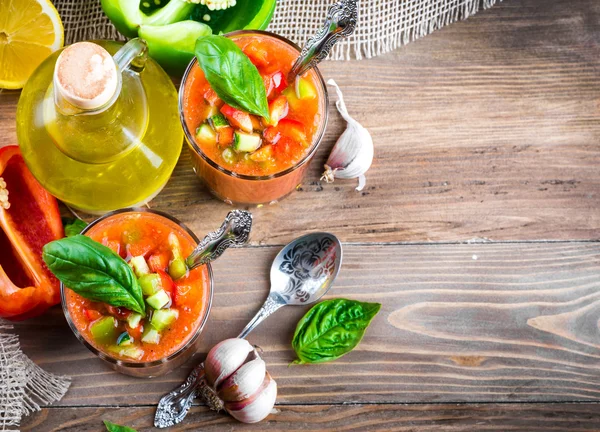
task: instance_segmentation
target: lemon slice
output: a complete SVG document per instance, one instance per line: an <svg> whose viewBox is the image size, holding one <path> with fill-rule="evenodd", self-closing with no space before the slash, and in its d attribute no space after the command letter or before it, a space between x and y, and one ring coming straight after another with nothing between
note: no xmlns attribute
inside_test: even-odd
<svg viewBox="0 0 600 432"><path fill-rule="evenodd" d="M23 87L29 77L40 63L53 52L62 47L64 42L64 30L58 12L49 0L0 0L0 88L13 89L18 89Z"/></svg>

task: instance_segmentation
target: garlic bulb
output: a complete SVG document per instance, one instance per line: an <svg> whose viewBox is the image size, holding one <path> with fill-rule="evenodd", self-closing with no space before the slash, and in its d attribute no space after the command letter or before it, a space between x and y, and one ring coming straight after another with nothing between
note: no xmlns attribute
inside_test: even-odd
<svg viewBox="0 0 600 432"><path fill-rule="evenodd" d="M204 387L205 391L200 394L208 401L210 406L217 410L224 408L237 420L246 423L254 423L263 420L273 409L277 394L277 384L266 370L266 365L257 352L245 339L228 339L221 342L211 349L205 361L205 375L208 386Z"/></svg>
<svg viewBox="0 0 600 432"><path fill-rule="evenodd" d="M275 403L277 394L277 387L276 383L266 371L264 381L259 391L252 396L240 402L227 402L224 407L234 418L244 423L254 423L259 422L268 416L272 409Z"/></svg>
<svg viewBox="0 0 600 432"><path fill-rule="evenodd" d="M336 106L341 115L347 122L347 128L338 140L331 153L325 166L325 171L320 179L329 183L333 182L335 178L350 179L359 177L359 184L356 190L361 191L366 184L365 174L372 164L374 153L373 141L369 132L359 123L350 116L346 107L341 90L334 80L330 79L327 83L335 87L338 96L338 100Z"/></svg>

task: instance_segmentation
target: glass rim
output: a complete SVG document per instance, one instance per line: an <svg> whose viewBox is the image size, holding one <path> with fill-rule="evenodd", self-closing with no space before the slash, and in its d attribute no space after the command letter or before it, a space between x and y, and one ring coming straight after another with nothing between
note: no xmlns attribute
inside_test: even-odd
<svg viewBox="0 0 600 432"><path fill-rule="evenodd" d="M164 365L175 359L195 343L201 334L208 320L212 305L214 291L213 272L210 263L206 263L206 267L208 272L208 287L209 295L205 313L196 331L185 344L173 353L161 359L148 362L136 362L117 359L97 349L85 339L74 323L68 309L65 293L66 286L60 281L61 302L64 315L69 326L79 341L98 357L110 363L121 367L141 369ZM119 214L128 213L135 213L142 212L155 214L163 217L175 223L187 232L198 245L200 241L197 236L183 223L176 218L167 213L147 208L133 207L112 211L96 219L88 225L82 230L81 234L85 234L92 228L108 218Z"/></svg>
<svg viewBox="0 0 600 432"><path fill-rule="evenodd" d="M237 173L221 166L206 155L197 144L186 123L183 108L183 101L185 90L185 85L192 69L197 63L197 59L194 57L187 67L180 84L178 99L180 120L187 140L197 154L212 167L225 174L231 177L252 181L269 180L282 177L298 169L311 160L318 148L324 137L328 122L328 114L329 98L326 84L322 75L317 66L312 68L316 75L322 90L323 96L323 119L320 123L320 128L313 138L311 149L300 161L288 168L273 174L257 176ZM271 37L284 42L297 50L299 55L302 49L296 44L287 38L271 32L259 30L238 30L222 35L226 37L256 34Z"/></svg>

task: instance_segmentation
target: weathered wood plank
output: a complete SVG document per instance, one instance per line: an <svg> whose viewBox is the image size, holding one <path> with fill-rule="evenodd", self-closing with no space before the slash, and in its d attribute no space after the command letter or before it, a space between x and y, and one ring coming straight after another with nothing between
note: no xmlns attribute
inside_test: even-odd
<svg viewBox="0 0 600 432"><path fill-rule="evenodd" d="M424 405L367 405L345 406L318 405L314 406L277 406L278 412L260 424L252 425L242 425L225 415L213 412L204 407L194 407L182 425L168 430L173 431L198 430L209 432L226 430L231 431L245 430L272 431L278 430L295 431L307 430L314 431L421 431L450 432L471 430L504 432L518 430L530 432L568 431L579 432L595 432L600 430L600 405L591 403L581 404L554 404ZM159 429L152 428L154 407L132 408L112 408L49 408L33 415L24 422L22 431L49 432L53 431L80 432L103 431L102 420L106 419L113 422L134 427L141 432Z"/></svg>
<svg viewBox="0 0 600 432"><path fill-rule="evenodd" d="M349 110L373 133L377 158L368 175L368 188L362 193L355 192L353 180L325 186L318 182L322 164L344 125L332 106L331 125L301 190L278 205L255 211L254 244L283 244L297 235L318 227L333 230L345 241L464 241L478 236L493 239L600 239L600 151L597 144L600 137L599 82L600 58L600 3L594 0L542 2L538 0L506 0L464 22L454 24L390 54L367 61L347 63L327 62L322 68L326 78L334 78L345 91ZM217 225L228 208L205 193L192 172L189 157L186 152L166 190L151 204L156 208L174 213L200 234ZM16 141L14 122L17 93L0 93L0 145Z"/></svg>
<svg viewBox="0 0 600 432"><path fill-rule="evenodd" d="M600 310L600 243L557 243L553 244L487 244L445 245L345 246L343 269L329 296L381 302L383 306L359 347L354 352L331 364L287 367L294 358L290 343L297 321L307 309L289 307L277 312L250 335L249 340L261 346L270 371L279 384L279 404L324 403L487 402L536 401L600 401L600 347L598 343ZM53 372L74 376L72 387L60 404L67 405L123 405L152 404L182 380L192 364L167 376L149 380L134 379L113 373L79 344L66 325L59 308L49 314L17 325L24 351L37 363ZM279 250L275 246L231 250L215 263L216 286L214 304L198 359L214 344L239 332L258 309L267 294L270 262Z"/></svg>

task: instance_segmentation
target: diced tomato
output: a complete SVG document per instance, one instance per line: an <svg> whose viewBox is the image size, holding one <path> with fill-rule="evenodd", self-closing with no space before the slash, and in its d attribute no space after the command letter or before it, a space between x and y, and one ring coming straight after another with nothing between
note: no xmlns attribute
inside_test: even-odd
<svg viewBox="0 0 600 432"><path fill-rule="evenodd" d="M186 283L176 282L176 294L173 300L175 305L179 307L182 307L186 305L186 302L194 301L194 299L187 298L186 295L190 292L192 288Z"/></svg>
<svg viewBox="0 0 600 432"><path fill-rule="evenodd" d="M281 136L281 132L275 127L270 127L266 128L263 132L263 138L268 142L272 144L275 144L280 140Z"/></svg>
<svg viewBox="0 0 600 432"><path fill-rule="evenodd" d="M109 240L105 237L102 241L102 244L107 247L113 251L117 254L121 255L121 245L120 241L116 240Z"/></svg>
<svg viewBox="0 0 600 432"><path fill-rule="evenodd" d="M177 288L174 282L170 276L166 272L162 270L157 270L157 274L160 276L162 289L166 292L171 296L171 300L174 301L174 297L176 296Z"/></svg>
<svg viewBox="0 0 600 432"><path fill-rule="evenodd" d="M133 257L138 256L142 256L146 257L149 254L154 250L154 245L149 243L134 243L130 244L127 244L126 249L129 255Z"/></svg>
<svg viewBox="0 0 600 432"><path fill-rule="evenodd" d="M140 324L135 328L133 328L128 325L126 327L127 331L132 338L136 341L138 341L141 339L143 331L143 327L142 322L144 321L140 321Z"/></svg>
<svg viewBox="0 0 600 432"><path fill-rule="evenodd" d="M269 65L268 54L266 50L260 47L258 41L253 40L245 46L242 50L249 58L254 65L258 67L263 67Z"/></svg>
<svg viewBox="0 0 600 432"><path fill-rule="evenodd" d="M158 270L162 270L166 269L169 263L169 257L167 253L163 253L161 254L154 254L149 257L147 261L150 268L152 272L156 273Z"/></svg>
<svg viewBox="0 0 600 432"><path fill-rule="evenodd" d="M302 146L307 147L309 145L303 124L297 121L289 119L283 119L278 123L277 129L285 136L299 142Z"/></svg>
<svg viewBox="0 0 600 432"><path fill-rule="evenodd" d="M266 145L261 147L261 148L250 155L250 159L256 162L264 162L270 159L272 155L272 146L270 145Z"/></svg>
<svg viewBox="0 0 600 432"><path fill-rule="evenodd" d="M221 101L217 94L216 93L212 88L210 88L204 93L204 98L207 102L209 105L214 106L218 105Z"/></svg>
<svg viewBox="0 0 600 432"><path fill-rule="evenodd" d="M274 83L271 76L269 75L262 75L263 80L265 88L267 98L269 98L273 92L275 88Z"/></svg>
<svg viewBox="0 0 600 432"><path fill-rule="evenodd" d="M126 319L131 313L131 311L123 307L115 307L110 305L106 305L108 313L113 316L119 319Z"/></svg>
<svg viewBox="0 0 600 432"><path fill-rule="evenodd" d="M95 321L99 319L103 316L99 311L91 309L85 309L85 314L89 321L91 322Z"/></svg>
<svg viewBox="0 0 600 432"><path fill-rule="evenodd" d="M220 146L228 146L233 142L234 138L234 129L231 127L225 127L219 129L217 135L217 140Z"/></svg>
<svg viewBox="0 0 600 432"><path fill-rule="evenodd" d="M280 120L284 119L288 115L289 109L287 98L283 95L281 95L269 103L270 120L269 124L273 126L277 126Z"/></svg>
<svg viewBox="0 0 600 432"><path fill-rule="evenodd" d="M234 108L226 104L224 104L220 111L226 117L229 122L233 127L238 128L246 132L252 132L253 130L252 120L251 119L250 114Z"/></svg>
<svg viewBox="0 0 600 432"><path fill-rule="evenodd" d="M279 71L271 75L271 80L273 84L276 91L279 92L283 91L287 86L287 81L283 72Z"/></svg>

